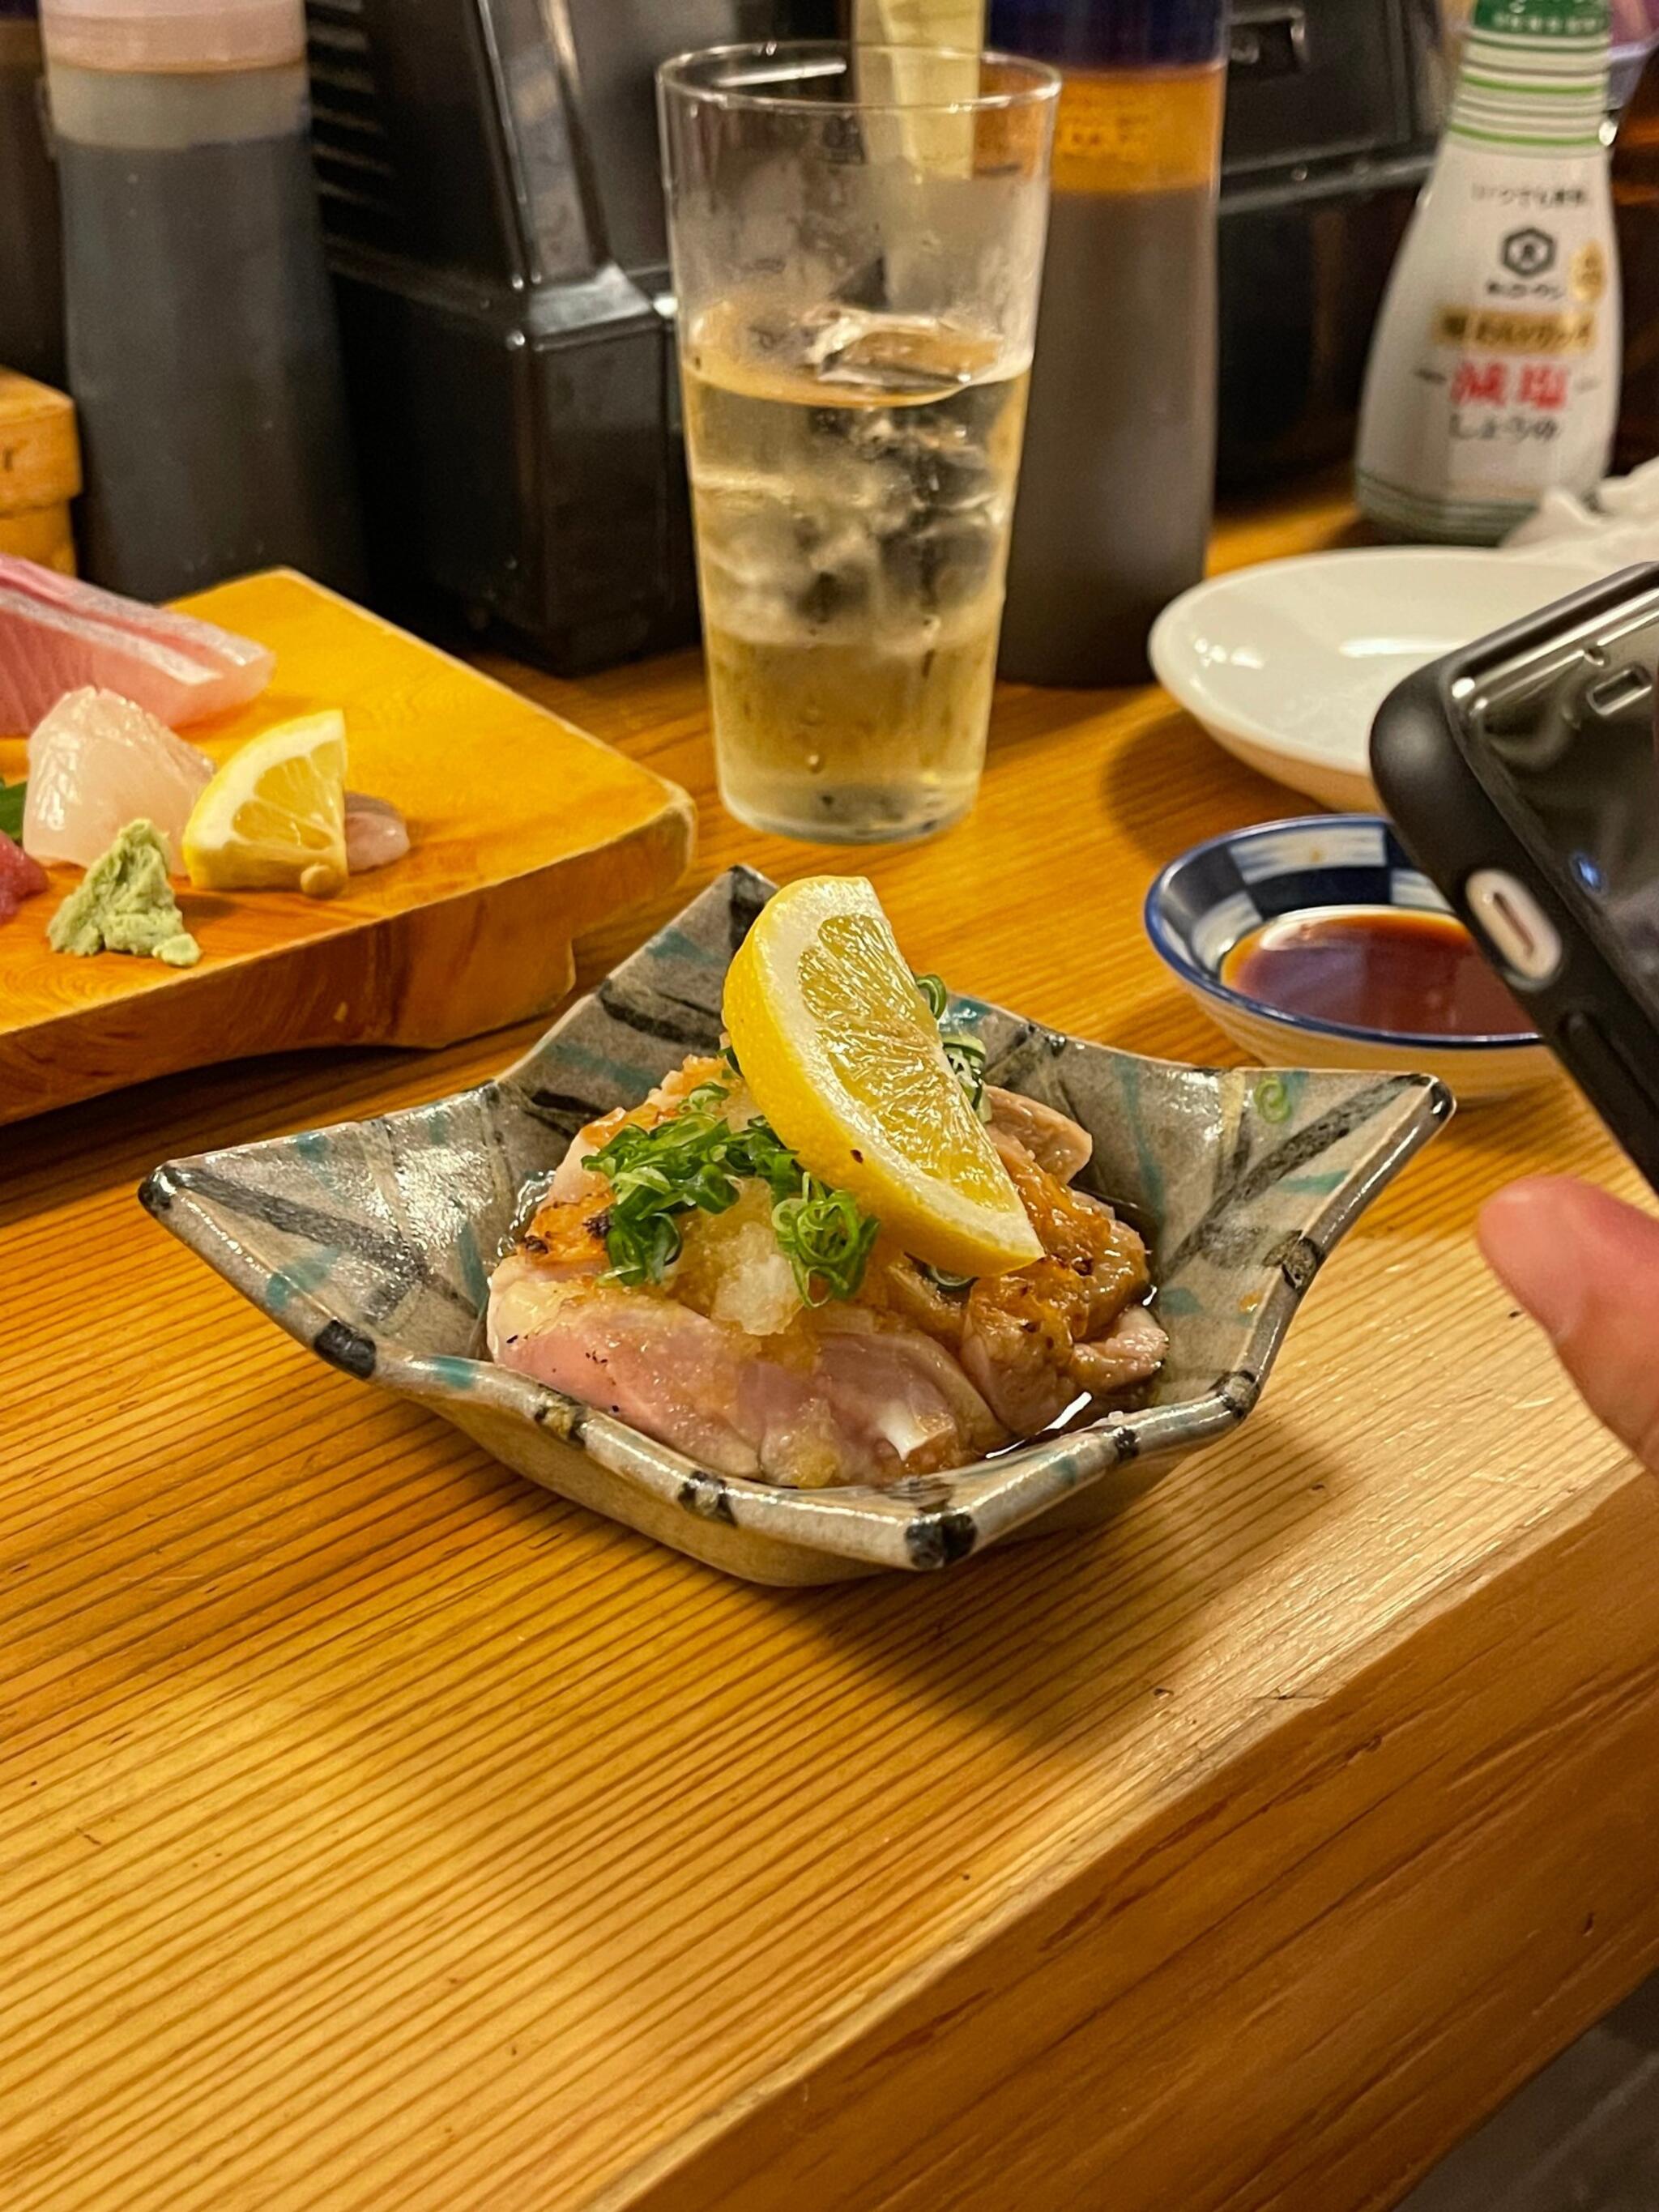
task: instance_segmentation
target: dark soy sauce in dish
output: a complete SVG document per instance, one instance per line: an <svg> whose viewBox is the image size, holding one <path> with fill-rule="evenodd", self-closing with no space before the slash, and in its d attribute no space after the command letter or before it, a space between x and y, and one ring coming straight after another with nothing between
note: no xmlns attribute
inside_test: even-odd
<svg viewBox="0 0 1659 2212"><path fill-rule="evenodd" d="M1234 945L1222 960L1222 983L1281 1012L1352 1027L1413 1035L1452 1037L1530 1033L1535 1025L1490 966L1463 926L1448 915L1380 908L1310 908L1273 919Z"/></svg>

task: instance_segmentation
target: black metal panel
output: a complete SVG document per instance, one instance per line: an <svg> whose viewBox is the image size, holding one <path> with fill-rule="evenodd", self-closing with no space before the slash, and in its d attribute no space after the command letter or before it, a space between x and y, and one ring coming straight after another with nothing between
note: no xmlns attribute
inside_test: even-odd
<svg viewBox="0 0 1659 2212"><path fill-rule="evenodd" d="M1437 139L1444 86L1437 0L1242 0L1232 12L1218 248L1220 362L1218 478L1224 489L1245 486L1337 459L1352 449L1366 356L1386 282Z"/></svg>
<svg viewBox="0 0 1659 2212"><path fill-rule="evenodd" d="M1419 135L1401 9L1370 0L1240 0L1231 11L1224 166L1230 177L1261 167L1315 163L1342 156L1389 152L1414 143Z"/></svg>
<svg viewBox="0 0 1659 2212"><path fill-rule="evenodd" d="M659 297L665 277L652 79L657 60L691 43L833 30L832 0L307 0L317 171L342 317L377 602L429 628L453 612L511 628L520 643L573 671L687 637L696 618L669 302Z"/></svg>
<svg viewBox="0 0 1659 2212"><path fill-rule="evenodd" d="M1229 490L1336 460L1351 450L1370 341L1385 284L1428 165L1422 158L1327 178L1323 190L1285 182L1223 204L1218 240L1219 343L1218 479Z"/></svg>
<svg viewBox="0 0 1659 2212"><path fill-rule="evenodd" d="M667 260L652 75L657 63L675 53L699 47L780 35L834 37L837 30L835 0L796 0L793 7L771 0L568 0L568 21L584 123L611 251L622 267L630 270L662 267Z"/></svg>

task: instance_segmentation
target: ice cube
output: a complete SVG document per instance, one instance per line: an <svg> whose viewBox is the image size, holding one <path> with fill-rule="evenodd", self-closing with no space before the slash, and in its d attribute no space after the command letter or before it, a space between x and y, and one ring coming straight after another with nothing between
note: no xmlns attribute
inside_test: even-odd
<svg viewBox="0 0 1659 2212"><path fill-rule="evenodd" d="M812 311L802 320L802 360L821 382L903 395L938 392L966 384L993 364L994 345L936 318L875 313L851 307L825 307Z"/></svg>
<svg viewBox="0 0 1659 2212"><path fill-rule="evenodd" d="M883 568L892 587L928 612L944 612L966 605L982 590L993 569L999 547L999 531L994 522L969 514L942 517L926 527L894 536L882 545Z"/></svg>

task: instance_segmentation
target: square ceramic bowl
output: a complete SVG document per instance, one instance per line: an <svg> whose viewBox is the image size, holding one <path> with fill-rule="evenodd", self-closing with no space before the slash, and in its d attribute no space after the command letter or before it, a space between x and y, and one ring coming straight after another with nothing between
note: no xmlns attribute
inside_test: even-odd
<svg viewBox="0 0 1659 2212"><path fill-rule="evenodd" d="M715 1566L759 1582L802 1583L948 1565L1011 1534L1035 1534L1108 1511L1159 1464L1226 1433L1250 1413L1302 1296L1338 1238L1451 1110L1444 1087L1423 1076L1211 1070L1152 1061L1059 1034L970 998L955 1001L953 1021L978 1031L994 1080L1066 1109L1091 1130L1097 1149L1081 1183L1121 1204L1148 1234L1170 1354L1146 1407L960 1470L875 1487L803 1491L715 1475L623 1423L481 1358L487 1274L509 1235L526 1182L552 1169L578 1128L612 1105L632 1102L690 1052L715 1048L724 971L772 885L743 869L724 876L560 1021L501 1079L426 1107L168 1163L151 1174L140 1194L150 1212L299 1341L337 1368L428 1405L529 1479Z"/></svg>

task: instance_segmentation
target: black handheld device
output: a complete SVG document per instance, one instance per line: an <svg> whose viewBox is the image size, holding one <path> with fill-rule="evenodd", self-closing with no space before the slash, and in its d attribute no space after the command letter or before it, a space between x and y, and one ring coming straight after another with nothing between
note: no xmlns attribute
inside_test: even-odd
<svg viewBox="0 0 1659 2212"><path fill-rule="evenodd" d="M1578 592L1419 671L1397 686L1380 708L1370 735L1373 774L1384 803L1418 864L1439 887L1649 1182L1659 1190L1659 562L1635 568Z"/></svg>

